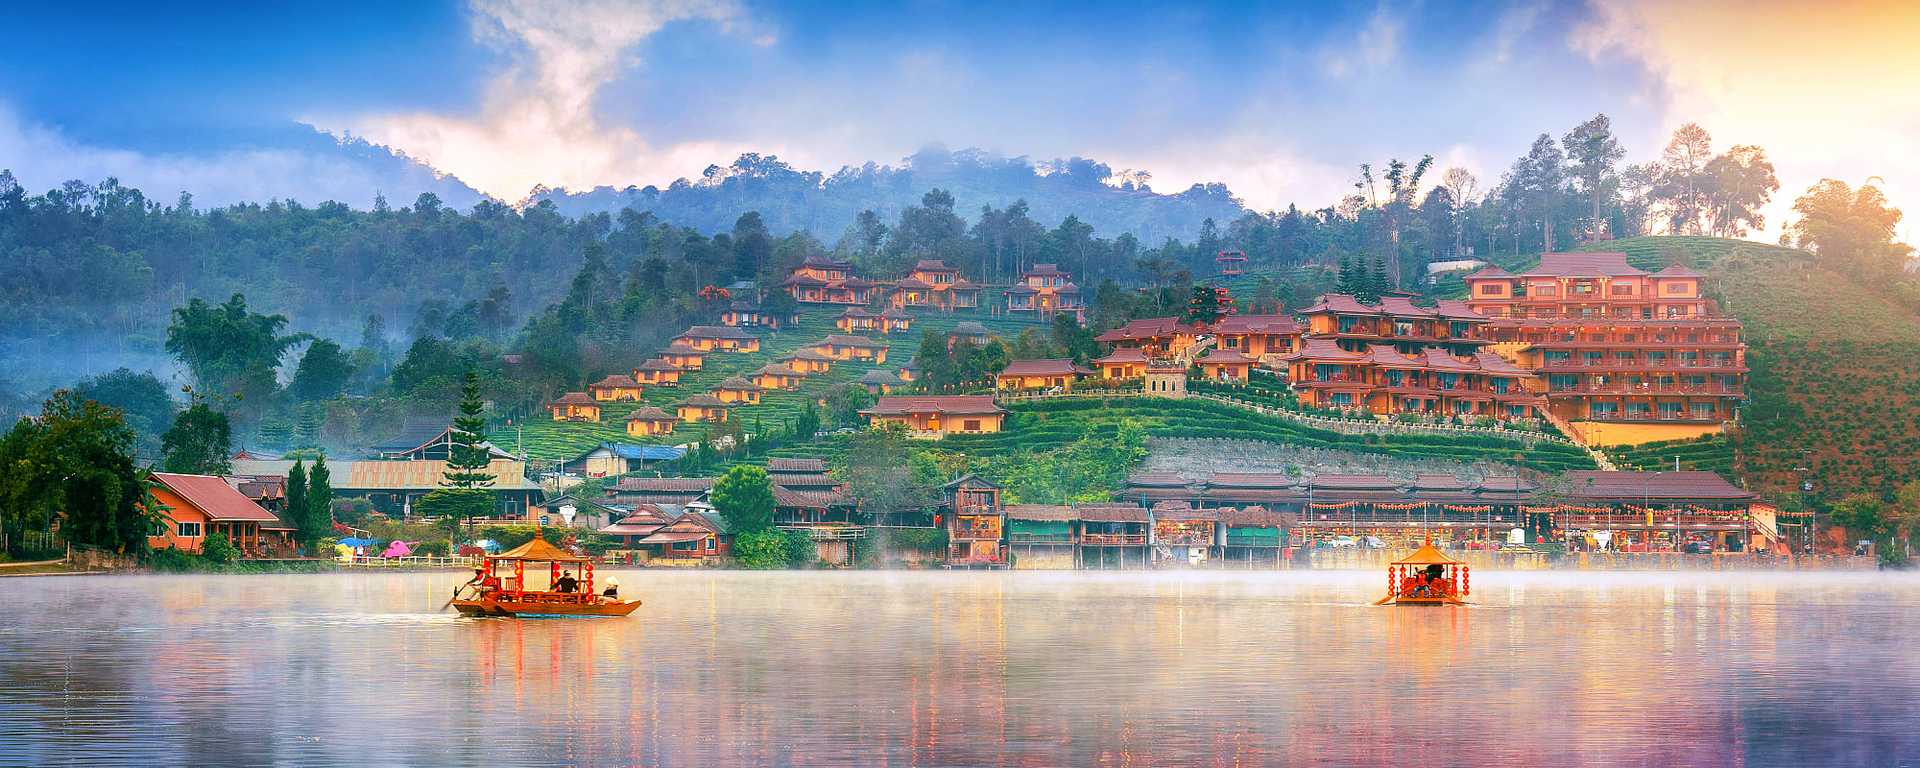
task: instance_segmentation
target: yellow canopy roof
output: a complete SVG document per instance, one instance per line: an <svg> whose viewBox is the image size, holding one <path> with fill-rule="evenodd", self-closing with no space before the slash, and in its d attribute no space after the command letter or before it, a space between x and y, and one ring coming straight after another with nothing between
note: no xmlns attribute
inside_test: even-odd
<svg viewBox="0 0 1920 768"><path fill-rule="evenodd" d="M587 558L572 555L558 548L537 536L525 544L489 558L493 560L549 562L585 562Z"/></svg>
<svg viewBox="0 0 1920 768"><path fill-rule="evenodd" d="M1393 565L1411 565L1456 564L1462 562L1449 558L1429 543L1422 546L1417 550L1404 558L1394 561Z"/></svg>

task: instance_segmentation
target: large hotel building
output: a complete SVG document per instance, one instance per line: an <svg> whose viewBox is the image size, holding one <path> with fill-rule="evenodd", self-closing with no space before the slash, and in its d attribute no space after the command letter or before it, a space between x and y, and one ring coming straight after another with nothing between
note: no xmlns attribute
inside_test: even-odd
<svg viewBox="0 0 1920 768"><path fill-rule="evenodd" d="M1736 416L1735 405L1744 397L1746 372L1740 321L1720 315L1714 303L1701 295L1701 274L1678 264L1652 273L1631 266L1623 253L1545 253L1538 267L1513 275L1491 265L1467 276L1468 307L1489 319L1483 331L1495 351L1539 375L1551 413L1574 424L1591 442L1626 443L1690 437L1715 431Z"/></svg>

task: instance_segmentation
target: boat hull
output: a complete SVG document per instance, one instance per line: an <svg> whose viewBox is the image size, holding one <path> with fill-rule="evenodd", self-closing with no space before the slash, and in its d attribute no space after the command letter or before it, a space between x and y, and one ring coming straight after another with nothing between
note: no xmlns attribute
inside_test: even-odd
<svg viewBox="0 0 1920 768"><path fill-rule="evenodd" d="M462 616L535 617L619 617L629 615L642 604L639 600L609 603L570 604L562 603L504 600L506 601L484 600L455 600L451 604Z"/></svg>

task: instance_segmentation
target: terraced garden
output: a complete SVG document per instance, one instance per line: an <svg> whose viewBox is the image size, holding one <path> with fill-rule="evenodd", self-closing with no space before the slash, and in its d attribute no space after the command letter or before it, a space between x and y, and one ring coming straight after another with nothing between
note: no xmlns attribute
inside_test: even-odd
<svg viewBox="0 0 1920 768"><path fill-rule="evenodd" d="M1654 442L1628 447L1615 447L1606 449L1605 454L1621 469L1661 471L1674 469L1677 458L1679 469L1717 472L1728 477L1735 477L1734 466L1735 459L1732 442L1724 435L1711 435L1696 439Z"/></svg>
<svg viewBox="0 0 1920 768"><path fill-rule="evenodd" d="M1007 427L997 434L949 436L937 445L942 450L968 454L997 454L1022 450L1041 451L1055 449L1080 437L1090 427L1097 435L1112 435L1122 420L1138 421L1152 437L1203 437L1250 440L1369 453L1438 458L1462 461L1495 461L1544 472L1595 468L1590 456L1573 446L1543 443L1530 447L1516 441L1490 437L1460 437L1417 435L1350 435L1309 427L1284 418L1259 414L1210 401L1128 397L1111 399L1071 398L1010 404Z"/></svg>
<svg viewBox="0 0 1920 768"><path fill-rule="evenodd" d="M710 424L680 424L671 436L636 437L625 434L626 417L635 409L651 405L673 412L674 406L692 395L706 392L730 376L742 376L791 352L815 344L827 335L841 333L833 324L845 307L803 305L796 323L782 331L753 330L763 340L759 353L717 352L707 355L703 370L684 372L679 387L647 387L640 401L604 403L600 422L558 422L537 418L522 425L518 435L504 427L490 436L506 445L521 444L533 460L568 460L603 442L684 445L701 439L708 433ZM836 362L828 373L811 376L795 391L765 391L760 404L735 407L732 415L749 435L762 427L770 429L795 418L810 400L816 402L837 385L854 382L876 367L894 369L915 355L924 330L944 333L967 319L980 322L993 332L1010 338L1026 328L1045 328L1042 322L1024 318L994 318L981 313L916 313L913 330L883 338L891 344L885 366L856 361ZM597 373L595 378L613 371Z"/></svg>

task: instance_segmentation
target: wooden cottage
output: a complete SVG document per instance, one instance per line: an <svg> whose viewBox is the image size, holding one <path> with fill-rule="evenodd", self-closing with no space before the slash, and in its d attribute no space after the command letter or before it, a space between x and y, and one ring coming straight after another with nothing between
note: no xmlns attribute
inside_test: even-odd
<svg viewBox="0 0 1920 768"><path fill-rule="evenodd" d="M900 380L894 373L883 369L877 369L866 372L859 381L871 394L878 395L890 394L896 390L903 387L905 383Z"/></svg>
<svg viewBox="0 0 1920 768"><path fill-rule="evenodd" d="M759 338L741 328L724 326L693 326L672 341L675 345L689 347L696 350L725 352L748 353L758 352L760 348Z"/></svg>
<svg viewBox="0 0 1920 768"><path fill-rule="evenodd" d="M1109 381L1119 381L1143 378L1150 359L1138 348L1117 348L1109 354L1093 361L1102 379Z"/></svg>
<svg viewBox="0 0 1920 768"><path fill-rule="evenodd" d="M655 406L647 406L633 410L627 418L626 431L631 436L655 436L671 434L674 430L677 422L676 417Z"/></svg>
<svg viewBox="0 0 1920 768"><path fill-rule="evenodd" d="M1244 383L1249 379L1251 370L1255 363L1255 359L1235 350L1215 347L1199 358L1197 363L1201 369L1203 377L1209 380L1225 382Z"/></svg>
<svg viewBox="0 0 1920 768"><path fill-rule="evenodd" d="M827 373L835 359L813 348L804 348L778 358L778 362L785 364L796 372L807 375Z"/></svg>
<svg viewBox="0 0 1920 768"><path fill-rule="evenodd" d="M975 475L967 475L946 485L942 489L949 513L944 521L949 541L948 565L967 567L1004 567L1007 561L1001 544L1005 517L1001 502L1001 487Z"/></svg>
<svg viewBox="0 0 1920 768"><path fill-rule="evenodd" d="M984 347L990 339L990 333L984 325L975 321L964 321L955 325L947 335L947 345L950 352L960 341L965 341L976 347Z"/></svg>
<svg viewBox="0 0 1920 768"><path fill-rule="evenodd" d="M871 301L876 290L876 284L852 274L853 265L849 262L822 256L809 257L784 280L783 286L797 302L865 305Z"/></svg>
<svg viewBox="0 0 1920 768"><path fill-rule="evenodd" d="M889 347L887 344L858 336L835 334L827 336L813 347L814 350L834 360L855 360L870 361L876 364L884 364Z"/></svg>
<svg viewBox="0 0 1920 768"><path fill-rule="evenodd" d="M919 260L906 277L894 283L887 302L894 308L925 307L948 310L978 307L982 288L960 276L959 270L937 260Z"/></svg>
<svg viewBox="0 0 1920 768"><path fill-rule="evenodd" d="M697 371L704 369L704 362L707 352L702 350L681 344L677 341L659 354L658 359L676 369Z"/></svg>
<svg viewBox="0 0 1920 768"><path fill-rule="evenodd" d="M733 404L757 404L761 402L762 388L742 377L734 376L724 380L712 390L712 394L724 403Z"/></svg>
<svg viewBox="0 0 1920 768"><path fill-rule="evenodd" d="M724 422L730 418L730 404L710 394L698 394L689 398L677 407L677 414L680 420L686 423L713 422Z"/></svg>
<svg viewBox="0 0 1920 768"><path fill-rule="evenodd" d="M173 549L193 553L201 553L207 536L218 532L245 555L258 556L270 551L291 550L294 528L240 492L226 479L218 476L165 473L154 473L153 499L162 507L156 510L164 520L158 533L149 537L149 545L155 549Z"/></svg>
<svg viewBox="0 0 1920 768"><path fill-rule="evenodd" d="M1294 516L1270 510L1266 507L1256 506L1220 509L1220 535L1217 554L1222 562L1230 566L1237 563L1247 567L1278 567L1285 563L1284 553L1289 541L1290 530L1295 523Z"/></svg>
<svg viewBox="0 0 1920 768"><path fill-rule="evenodd" d="M806 374L801 373L786 365L775 363L768 363L749 374L747 378L754 385L767 390L787 390L796 389L806 379Z"/></svg>
<svg viewBox="0 0 1920 768"><path fill-rule="evenodd" d="M596 401L632 401L640 399L643 393L642 385L633 377L623 374L611 374L589 385L588 392Z"/></svg>
<svg viewBox="0 0 1920 768"><path fill-rule="evenodd" d="M601 406L593 397L584 392L570 392L549 403L548 407L553 421L578 421L599 422L601 415Z"/></svg>
<svg viewBox="0 0 1920 768"><path fill-rule="evenodd" d="M1074 528L1077 518L1072 507L1063 505L1010 505L1005 508L1008 553L1014 569L1071 569L1077 566L1077 545Z"/></svg>
<svg viewBox="0 0 1920 768"><path fill-rule="evenodd" d="M1195 508L1182 501L1158 502L1151 511L1152 527L1152 542L1156 565L1166 567L1198 566L1204 564L1213 551L1219 518L1218 509Z"/></svg>
<svg viewBox="0 0 1920 768"><path fill-rule="evenodd" d="M667 525L636 541L636 548L645 552L648 564L669 565L691 565L704 564L716 558L730 554L732 538L728 533L723 516L704 508L689 505L677 518Z"/></svg>
<svg viewBox="0 0 1920 768"><path fill-rule="evenodd" d="M835 321L835 327L844 333L851 334L867 332L881 332L881 325L880 314L863 307L849 307L838 316Z"/></svg>
<svg viewBox="0 0 1920 768"><path fill-rule="evenodd" d="M870 425L897 423L903 425L912 437L920 439L939 439L948 434L973 434L999 432L1007 412L996 404L991 396L975 395L954 395L950 396L881 396L872 407L860 411Z"/></svg>
<svg viewBox="0 0 1920 768"><path fill-rule="evenodd" d="M889 334L911 331L914 320L913 315L900 309L890 308L883 311L878 317L880 333Z"/></svg>
<svg viewBox="0 0 1920 768"><path fill-rule="evenodd" d="M1149 560L1149 514L1147 508L1125 504L1091 504L1077 506L1074 511L1078 521L1079 567L1091 569L1126 569L1147 567Z"/></svg>
<svg viewBox="0 0 1920 768"><path fill-rule="evenodd" d="M681 368L663 359L653 359L644 362L632 370L632 378L640 384L645 385L668 387L678 387L681 374Z"/></svg>

